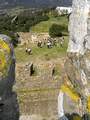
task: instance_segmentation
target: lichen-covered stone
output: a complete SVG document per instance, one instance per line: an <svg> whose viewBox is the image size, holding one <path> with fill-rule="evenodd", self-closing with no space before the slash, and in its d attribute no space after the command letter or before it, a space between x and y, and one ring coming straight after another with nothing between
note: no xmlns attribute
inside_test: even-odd
<svg viewBox="0 0 90 120"><path fill-rule="evenodd" d="M11 41L9 37L5 35L0 35L0 120L19 120L19 109L17 101L17 97L15 93L13 93L12 89L15 82L15 59L13 47Z"/></svg>
<svg viewBox="0 0 90 120"><path fill-rule="evenodd" d="M63 79L65 85L71 88L71 92L69 88L68 96L70 97L70 92L72 94L73 91L78 94L79 100L77 99L78 103L77 101L76 105L78 104L77 112L76 110L75 113L80 113L78 114L82 115L86 113L90 113L90 100L89 102L90 94L90 5L89 0L73 0L73 6L72 4L73 9L72 10L72 14L70 15L69 30L70 35L68 48L67 53L68 51L67 58L65 64L65 74L67 77L67 82ZM61 89L61 91L64 92L62 97L61 95L61 98L59 94L59 98L65 100L65 99L64 95L68 93L66 92L68 91L62 90L62 86ZM61 103L63 104L59 104L62 110L63 111L65 112L67 108L64 107L63 102ZM59 114L62 118L62 113L59 112ZM71 102L67 104L70 105ZM75 96L73 93L73 97ZM74 102L73 99L72 101ZM79 112L78 110L79 107ZM71 97L72 100L72 96ZM66 99L68 99L67 97Z"/></svg>

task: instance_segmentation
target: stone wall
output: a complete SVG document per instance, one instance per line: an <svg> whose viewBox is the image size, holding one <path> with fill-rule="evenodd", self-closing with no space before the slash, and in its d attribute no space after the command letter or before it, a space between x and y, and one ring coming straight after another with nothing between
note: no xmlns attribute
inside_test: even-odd
<svg viewBox="0 0 90 120"><path fill-rule="evenodd" d="M46 41L47 41L48 37L49 39L49 34L47 33L32 33L28 32L24 33L22 32L17 33L19 34L20 38L19 38L21 42L21 46L22 45L26 44L24 45L31 43L37 43L39 41L43 41L41 42Z"/></svg>
<svg viewBox="0 0 90 120"><path fill-rule="evenodd" d="M53 67L58 66L60 66L60 70L62 66L60 63L53 63L52 65L52 62L45 62L47 63L43 63L35 64L34 62L34 67L36 68L37 72L37 74L32 76L29 75L29 70L26 66L21 64L17 65L16 71L17 71L16 77L17 81L15 89L16 89L19 97L20 107L21 113L32 115L35 114L39 114L43 116L57 116L57 99L60 87L60 82L61 76L60 76L61 74L56 75L52 76L52 71Z"/></svg>

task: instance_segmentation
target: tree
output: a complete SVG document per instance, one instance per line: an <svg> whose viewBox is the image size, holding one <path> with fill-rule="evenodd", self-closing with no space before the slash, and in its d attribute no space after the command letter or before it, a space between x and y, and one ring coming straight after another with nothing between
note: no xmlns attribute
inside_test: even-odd
<svg viewBox="0 0 90 120"><path fill-rule="evenodd" d="M62 26L57 24L53 24L49 29L49 35L54 38L55 37L62 37L62 31L61 33L62 29Z"/></svg>

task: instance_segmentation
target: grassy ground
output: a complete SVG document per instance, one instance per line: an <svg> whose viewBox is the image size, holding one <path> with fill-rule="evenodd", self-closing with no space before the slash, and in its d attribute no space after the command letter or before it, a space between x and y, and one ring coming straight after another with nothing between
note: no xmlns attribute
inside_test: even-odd
<svg viewBox="0 0 90 120"><path fill-rule="evenodd" d="M25 53L25 46L21 46L16 48L15 50L16 54L17 62L26 62L32 60L32 61L37 59L38 58L41 60L50 60L56 58L65 56L67 48L68 38L68 36L65 36L65 42L63 48L58 45L52 48L53 49L49 49L45 46L42 48L38 48L36 44L32 45L34 44L30 44L30 48L32 49L32 55L29 55ZM45 32L49 32L49 30L50 26L54 23L61 25L63 28L63 26L67 28L68 22L67 16L64 16L54 17L48 16L51 18L47 21L40 22L39 24L38 24L32 27L31 30L33 32L40 33ZM61 31L65 34L68 35L68 32L66 31Z"/></svg>
<svg viewBox="0 0 90 120"><path fill-rule="evenodd" d="M32 45L34 44L31 44L30 47L32 50L32 55L28 55L25 51L25 46L20 46L15 49L16 56L17 62L25 62L37 60L37 58L41 60L48 60L55 59L60 57L64 57L66 54L67 47L68 41L68 35L67 37L66 35L65 40L63 47L61 47L58 43L57 46L52 47L54 48L49 49L45 46L42 47L44 48L38 48L36 44Z"/></svg>
<svg viewBox="0 0 90 120"><path fill-rule="evenodd" d="M31 30L33 32L49 32L49 29L51 25L55 23L61 25L62 26L66 26L67 28L68 22L67 16L60 16L58 17L49 17L51 18L47 21L40 22L40 23L32 27ZM67 31L66 32L67 34Z"/></svg>

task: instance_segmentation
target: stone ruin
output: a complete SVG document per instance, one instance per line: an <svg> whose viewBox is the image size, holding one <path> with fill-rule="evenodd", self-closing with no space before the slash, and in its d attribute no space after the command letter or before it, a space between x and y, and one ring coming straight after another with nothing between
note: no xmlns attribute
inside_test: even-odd
<svg viewBox="0 0 90 120"><path fill-rule="evenodd" d="M0 120L19 120L19 108L17 100L17 96L15 92L13 92L13 86L15 82L15 59L12 43L10 42L10 38L5 35L2 35L1 33L0 38Z"/></svg>
<svg viewBox="0 0 90 120"><path fill-rule="evenodd" d="M72 14L70 15L69 22L69 31L70 35L68 47L67 54L67 58L65 64L65 73L67 76L67 80L63 79L63 84L61 87L61 89L58 98L58 112L60 120L69 120L68 117L65 116L65 113L70 113L70 115L73 113L75 113L81 116L85 115L84 116L83 119L85 120L89 120L90 106L90 5L89 0L73 0L72 9ZM68 105L67 106L65 102L65 98Z"/></svg>
<svg viewBox="0 0 90 120"><path fill-rule="evenodd" d="M20 36L19 41L20 39L20 45L27 45L31 43L38 43L39 41L46 42L47 42L48 38L50 37L48 33L34 33L28 32L22 33L24 32L18 32L19 36Z"/></svg>

